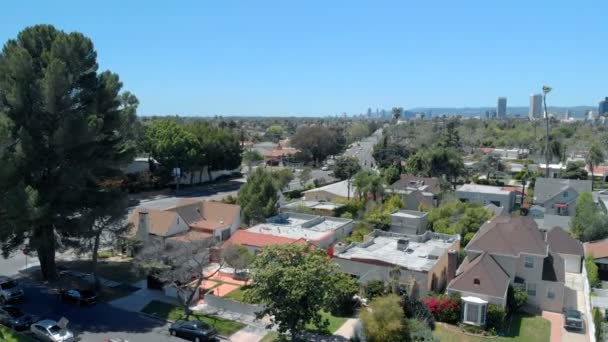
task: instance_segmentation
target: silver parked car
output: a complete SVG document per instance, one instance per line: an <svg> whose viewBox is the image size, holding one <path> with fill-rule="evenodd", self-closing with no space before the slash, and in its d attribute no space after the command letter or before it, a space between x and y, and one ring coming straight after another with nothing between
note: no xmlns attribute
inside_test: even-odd
<svg viewBox="0 0 608 342"><path fill-rule="evenodd" d="M16 281L10 278L6 277L0 276L0 301L5 302L9 302L22 300L24 297L24 293Z"/></svg>
<svg viewBox="0 0 608 342"><path fill-rule="evenodd" d="M75 342L74 334L66 328L61 328L58 323L53 320L43 320L38 322L31 325L30 329L33 334L39 339L43 341L56 342Z"/></svg>

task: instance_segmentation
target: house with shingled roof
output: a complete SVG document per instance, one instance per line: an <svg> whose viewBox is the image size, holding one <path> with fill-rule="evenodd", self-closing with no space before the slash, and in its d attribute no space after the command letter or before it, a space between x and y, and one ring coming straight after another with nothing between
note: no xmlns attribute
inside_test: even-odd
<svg viewBox="0 0 608 342"><path fill-rule="evenodd" d="M576 204L578 197L582 192L592 192L592 182L589 180L580 180L553 178L546 178L540 177L536 179L534 191L534 204L545 208L545 215L574 216Z"/></svg>
<svg viewBox="0 0 608 342"><path fill-rule="evenodd" d="M195 241L207 239L213 239L217 241L227 240L241 226L241 208L237 205L211 201L183 200L174 207L163 210L144 208L136 208L131 214L128 221L132 224L131 236L141 241L147 241L148 239L174 241L178 242Z"/></svg>
<svg viewBox="0 0 608 342"><path fill-rule="evenodd" d="M466 258L456 272L456 277L448 284L447 294L460 294L463 301L463 323L480 326L485 325L486 306L493 304L503 307L507 306L507 294L510 285L525 289L528 295L528 306L548 311L561 312L564 304L565 270L564 260L556 249L561 246L551 246L555 241L546 237L545 233L539 230L534 220L528 217L497 215L484 224L465 248Z"/></svg>

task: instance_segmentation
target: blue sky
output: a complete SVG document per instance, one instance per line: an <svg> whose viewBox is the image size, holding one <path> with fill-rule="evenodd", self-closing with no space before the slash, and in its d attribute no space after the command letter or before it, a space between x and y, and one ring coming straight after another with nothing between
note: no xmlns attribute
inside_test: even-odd
<svg viewBox="0 0 608 342"><path fill-rule="evenodd" d="M365 112L368 107L377 108L431 106L494 106L499 95L508 97L509 106L527 105L530 94L546 83L554 87L549 105L594 105L608 93L608 1L512 0L412 1L284 1L126 1L41 1L5 1L0 12L0 39L3 43L29 24L50 23L66 31L80 31L92 38L97 48L101 67L119 73L126 88L140 97L140 114L225 115L319 115Z"/></svg>

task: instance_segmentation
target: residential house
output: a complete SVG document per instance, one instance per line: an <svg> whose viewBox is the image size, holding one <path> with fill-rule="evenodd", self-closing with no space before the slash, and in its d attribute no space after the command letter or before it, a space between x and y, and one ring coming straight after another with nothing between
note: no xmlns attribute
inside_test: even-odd
<svg viewBox="0 0 608 342"><path fill-rule="evenodd" d="M390 214L390 230L391 232L409 235L420 235L424 233L427 229L428 223L428 213L424 212L409 210L397 210Z"/></svg>
<svg viewBox="0 0 608 342"><path fill-rule="evenodd" d="M564 261L566 272L575 273L581 273L581 268L584 252L583 244L571 236L563 229L559 227L554 227L546 232L546 240L553 251L559 254Z"/></svg>
<svg viewBox="0 0 608 342"><path fill-rule="evenodd" d="M308 243L323 249L328 249L339 240L348 235L352 232L353 224L353 220L341 218L328 217L288 212L270 218L264 223L253 226L245 230L239 230L226 242L243 245L254 253L269 245L299 243Z"/></svg>
<svg viewBox="0 0 608 342"><path fill-rule="evenodd" d="M593 169L593 176L600 179L605 182L608 182L608 166L606 165L600 165L598 166L594 166ZM588 173L590 177L592 173L588 165L587 164L585 168L588 172Z"/></svg>
<svg viewBox="0 0 608 342"><path fill-rule="evenodd" d="M263 152L264 162L267 165L271 165L284 166L293 161L294 155L301 151L294 148L287 147L283 147L279 144L276 148L269 150Z"/></svg>
<svg viewBox="0 0 608 342"><path fill-rule="evenodd" d="M557 163L559 164L548 164L549 171L549 178L558 178L560 175L560 173L566 170L567 165L562 163ZM537 171L544 175L546 174L547 164L543 163L544 164L539 164L537 167Z"/></svg>
<svg viewBox="0 0 608 342"><path fill-rule="evenodd" d="M408 210L419 210L423 206L429 208L437 207L439 202L439 196L441 192L440 179L435 177L422 177L407 174L401 175L400 179L386 188L385 191L391 194L398 194L402 196L405 206L404 208Z"/></svg>
<svg viewBox="0 0 608 342"><path fill-rule="evenodd" d="M357 195L357 190L350 180L341 181L305 191L303 192L303 196L306 201L335 202L338 200L343 200L355 198Z"/></svg>
<svg viewBox="0 0 608 342"><path fill-rule="evenodd" d="M581 192L592 192L592 182L589 180L577 180L554 178L546 178L540 177L536 179L534 191L534 204L545 208L545 214L567 216L574 216L575 212L576 202Z"/></svg>
<svg viewBox="0 0 608 342"><path fill-rule="evenodd" d="M592 257L594 260L596 265L598 266L600 279L604 281L608 281L608 239L603 240L588 242L584 243L584 252L586 257Z"/></svg>
<svg viewBox="0 0 608 342"><path fill-rule="evenodd" d="M507 212L511 212L515 209L516 199L516 193L507 188L483 185L475 184L464 184L456 190L456 197L463 202L475 202L483 205L492 204L496 205L498 207L504 207Z"/></svg>
<svg viewBox="0 0 608 342"><path fill-rule="evenodd" d="M395 280L408 287L414 296L423 296L432 291L441 291L454 275L457 265L457 257L460 246L460 236L435 233L428 231L421 235L412 235L400 234L376 230L366 237L364 242L347 245L342 243L334 247L333 259L340 267L342 271L357 277L359 283L364 284L372 280L379 280L389 283Z"/></svg>
<svg viewBox="0 0 608 342"><path fill-rule="evenodd" d="M524 288L528 295L528 306L555 312L561 312L564 304L565 270L564 261L545 238L544 233L539 230L532 218L519 216L508 216L502 215L494 217L484 224L465 248L466 256L455 277L448 286L447 294L460 294L464 303L463 310L463 322L469 324L483 326L485 322L485 316L488 304L494 304L503 307L507 306L507 293L510 285Z"/></svg>
<svg viewBox="0 0 608 342"><path fill-rule="evenodd" d="M213 239L220 241L228 239L239 227L241 223L241 211L240 206L220 202L206 201L184 200L174 207L163 210L147 208L136 208L130 215L129 221L133 226L131 235L141 241L148 241L148 239L178 241L182 242L208 239Z"/></svg>
<svg viewBox="0 0 608 342"><path fill-rule="evenodd" d="M331 217L339 216L340 211L346 206L343 204L330 202L312 201L308 201L301 199L283 205L280 209L280 213L293 212L303 212L301 211L309 212L315 215L324 216L333 216Z"/></svg>

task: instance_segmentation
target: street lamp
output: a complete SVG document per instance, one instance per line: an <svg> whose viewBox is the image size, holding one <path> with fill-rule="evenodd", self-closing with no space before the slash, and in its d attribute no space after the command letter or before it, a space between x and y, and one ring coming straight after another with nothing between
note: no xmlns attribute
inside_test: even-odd
<svg viewBox="0 0 608 342"><path fill-rule="evenodd" d="M546 159L545 172L545 178L549 178L550 174L549 165L550 161L549 140L549 119L546 102L546 97L549 92L551 92L552 88L548 86L544 86L542 87L543 93L543 97L544 111L546 128L545 147L545 155Z"/></svg>

